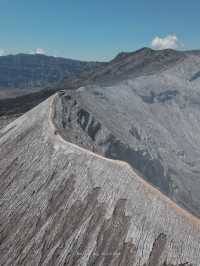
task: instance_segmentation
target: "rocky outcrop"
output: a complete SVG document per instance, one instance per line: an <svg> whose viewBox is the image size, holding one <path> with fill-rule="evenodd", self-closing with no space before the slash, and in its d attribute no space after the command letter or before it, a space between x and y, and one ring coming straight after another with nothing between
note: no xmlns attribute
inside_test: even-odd
<svg viewBox="0 0 200 266"><path fill-rule="evenodd" d="M64 140L58 127L62 120L58 120L63 111L62 106L57 103L62 99L57 96L49 99L16 120L0 131L0 144L1 148L0 163L0 265L91 265L176 266L190 265L198 266L200 262L200 224L199 220L178 206L138 176L126 163L107 159L75 145ZM87 124L94 125L94 121Z"/></svg>

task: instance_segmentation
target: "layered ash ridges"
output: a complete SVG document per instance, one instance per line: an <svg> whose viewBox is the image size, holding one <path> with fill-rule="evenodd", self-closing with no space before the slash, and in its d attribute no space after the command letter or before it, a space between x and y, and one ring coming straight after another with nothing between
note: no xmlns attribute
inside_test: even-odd
<svg viewBox="0 0 200 266"><path fill-rule="evenodd" d="M199 220L178 206L138 176L129 165L123 162L110 160L77 146L64 140L59 126L62 120L58 121L57 116L63 112L59 96L53 96L0 131L1 158L0 163L0 254L0 265L99 265L178 266L189 265L198 266L200 262L200 225Z"/></svg>

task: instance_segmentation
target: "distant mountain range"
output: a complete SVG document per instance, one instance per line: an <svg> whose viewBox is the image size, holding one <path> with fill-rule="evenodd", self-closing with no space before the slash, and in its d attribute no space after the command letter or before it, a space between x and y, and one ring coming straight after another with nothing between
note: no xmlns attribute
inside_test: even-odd
<svg viewBox="0 0 200 266"><path fill-rule="evenodd" d="M43 89L45 87L52 86L61 81L65 78L75 79L79 77L81 73L87 72L102 64L95 62L84 62L76 60L66 59L43 55L37 55L20 54L16 55L0 56L0 96L1 98L9 96L10 97L26 93L32 91Z"/></svg>

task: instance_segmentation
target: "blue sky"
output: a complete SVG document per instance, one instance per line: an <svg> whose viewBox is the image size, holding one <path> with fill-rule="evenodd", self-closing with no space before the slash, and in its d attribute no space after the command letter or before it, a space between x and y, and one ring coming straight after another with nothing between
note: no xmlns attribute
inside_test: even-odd
<svg viewBox="0 0 200 266"><path fill-rule="evenodd" d="M199 14L200 6L200 1L196 0L170 0L166 1L152 0L153 1L143 0L138 1L130 0L121 1L117 0L41 0L0 0L0 54L15 53L23 52L27 53L42 52L52 55L85 60L108 60L115 56L119 51L132 51L145 46L152 46L157 49L168 47L180 49L196 49L200 48L200 18Z"/></svg>

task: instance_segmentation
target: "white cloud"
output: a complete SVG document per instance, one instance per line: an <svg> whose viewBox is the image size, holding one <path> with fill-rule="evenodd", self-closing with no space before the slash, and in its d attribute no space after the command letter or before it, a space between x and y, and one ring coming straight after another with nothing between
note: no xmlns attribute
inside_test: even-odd
<svg viewBox="0 0 200 266"><path fill-rule="evenodd" d="M36 50L36 54L45 54L45 52L43 48L37 48Z"/></svg>
<svg viewBox="0 0 200 266"><path fill-rule="evenodd" d="M175 34L171 35L166 35L168 36L161 38L163 37L156 36L151 42L151 47L158 50L166 49L170 48L173 49L177 49L183 47L183 46L182 42L181 44L178 38Z"/></svg>
<svg viewBox="0 0 200 266"><path fill-rule="evenodd" d="M0 56L3 56L5 53L6 52L2 49L0 49Z"/></svg>

